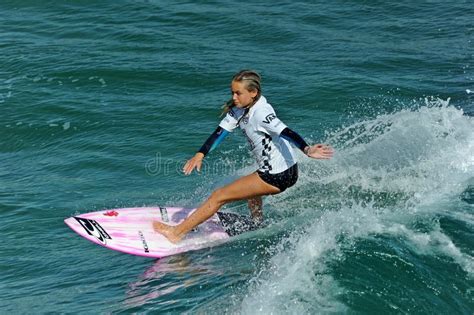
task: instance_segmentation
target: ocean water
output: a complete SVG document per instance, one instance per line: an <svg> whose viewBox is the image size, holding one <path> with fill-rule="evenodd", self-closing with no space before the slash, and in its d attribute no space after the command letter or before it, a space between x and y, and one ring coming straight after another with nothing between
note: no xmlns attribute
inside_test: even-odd
<svg viewBox="0 0 474 315"><path fill-rule="evenodd" d="M474 7L470 1L303 1L243 3L231 1L37 1L1 0L0 5L0 255L0 313L80 313L325 314L474 314ZM309 160L299 153L300 181L284 193L264 199L267 228L240 236L221 246L156 260L122 254L89 243L72 232L62 220L79 213L129 206L198 206L214 189L256 169L243 136L237 131L208 156L202 173L186 177L178 169L203 143L219 122L220 107L229 97L230 77L242 68L252 68L262 73L264 93L283 121L312 143L331 143L337 152L331 161ZM244 201L225 206L224 211L248 213Z"/></svg>

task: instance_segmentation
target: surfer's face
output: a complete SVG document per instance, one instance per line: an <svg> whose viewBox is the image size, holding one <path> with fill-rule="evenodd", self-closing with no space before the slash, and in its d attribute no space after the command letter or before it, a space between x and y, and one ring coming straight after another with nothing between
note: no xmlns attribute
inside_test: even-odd
<svg viewBox="0 0 474 315"><path fill-rule="evenodd" d="M243 108L248 106L252 104L257 94L257 91L249 91L246 86L244 82L241 82L233 81L231 86L232 98L236 107Z"/></svg>

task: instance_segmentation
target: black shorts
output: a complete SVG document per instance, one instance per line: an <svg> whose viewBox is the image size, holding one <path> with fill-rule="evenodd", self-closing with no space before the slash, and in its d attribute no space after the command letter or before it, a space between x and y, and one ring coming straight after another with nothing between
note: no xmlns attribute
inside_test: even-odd
<svg viewBox="0 0 474 315"><path fill-rule="evenodd" d="M282 192L296 183L298 178L298 168L296 163L293 166L286 170L280 173L275 174L271 174L267 172L256 171L262 180L271 185L280 189L280 192Z"/></svg>

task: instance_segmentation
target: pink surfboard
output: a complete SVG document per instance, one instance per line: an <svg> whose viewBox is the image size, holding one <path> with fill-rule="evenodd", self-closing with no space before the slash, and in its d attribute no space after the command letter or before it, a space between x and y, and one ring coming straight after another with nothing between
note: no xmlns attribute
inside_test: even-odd
<svg viewBox="0 0 474 315"><path fill-rule="evenodd" d="M97 244L107 248L129 254L155 258L159 258L217 245L224 242L234 235L257 228L249 219L235 214L228 213L216 214L190 232L177 244L171 243L162 235L154 231L152 224L154 220L173 225L179 224L196 209L172 207L141 207L139 208L129 208L106 210L82 214L66 219L65 223L74 231L81 236Z"/></svg>

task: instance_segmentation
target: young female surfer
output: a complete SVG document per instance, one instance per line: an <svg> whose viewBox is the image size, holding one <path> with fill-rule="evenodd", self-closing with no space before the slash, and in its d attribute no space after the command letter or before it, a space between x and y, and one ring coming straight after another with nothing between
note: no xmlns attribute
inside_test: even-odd
<svg viewBox="0 0 474 315"><path fill-rule="evenodd" d="M257 72L250 70L243 70L234 75L231 84L232 99L227 103L226 115L212 135L207 140L198 152L184 166L183 171L187 176L195 169L200 171L203 158L221 142L229 132L240 127L249 142L252 151L258 163L258 170L249 175L240 178L230 184L215 190L203 204L185 220L178 225L171 226L157 221L153 223L154 229L165 236L173 243L179 242L189 231L209 218L219 210L224 204L234 201L247 199L254 221L262 221L262 196L281 193L296 183L298 176L298 169L291 143L302 151L309 157L317 159L330 159L334 153L330 146L319 144L310 146L296 133L290 129L281 121L277 117L274 110L261 93L261 78Z"/></svg>

